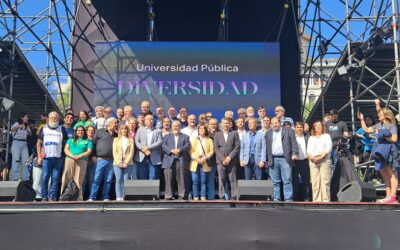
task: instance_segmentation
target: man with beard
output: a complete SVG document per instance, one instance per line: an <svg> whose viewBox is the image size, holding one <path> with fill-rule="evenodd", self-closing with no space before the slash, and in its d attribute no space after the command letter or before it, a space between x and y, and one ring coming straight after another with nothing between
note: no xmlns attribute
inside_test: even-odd
<svg viewBox="0 0 400 250"><path fill-rule="evenodd" d="M156 108L155 126L158 129L162 129L163 127L163 121L165 117L165 115L164 108L160 106Z"/></svg>
<svg viewBox="0 0 400 250"><path fill-rule="evenodd" d="M281 125L279 117L273 117L271 121L272 128L266 134L267 160L267 165L269 168L269 174L273 182L274 201L281 201L281 183L283 182L284 201L293 201L292 173L291 167L294 165L294 160L298 160L299 152L298 145L295 136L294 130L290 128L284 127Z"/></svg>
<svg viewBox="0 0 400 250"><path fill-rule="evenodd" d="M39 133L37 145L37 154L38 152L37 161L38 165L42 165L41 190L42 201L56 201L62 169L64 159L63 155L63 151L65 143L68 138L67 132L63 126L59 125L59 114L54 111L49 113L48 123L43 127ZM51 177L50 191L48 183Z"/></svg>
<svg viewBox="0 0 400 250"><path fill-rule="evenodd" d="M181 125L179 121L172 121L172 133L168 134L164 139L162 143L162 149L164 153L164 159L162 163L162 169L164 170L165 184L165 199L170 201L173 197L173 180L176 180L178 188L178 193L179 199L187 199L190 191L190 182L188 178L190 175L189 169L190 159L190 144L189 137L181 132Z"/></svg>

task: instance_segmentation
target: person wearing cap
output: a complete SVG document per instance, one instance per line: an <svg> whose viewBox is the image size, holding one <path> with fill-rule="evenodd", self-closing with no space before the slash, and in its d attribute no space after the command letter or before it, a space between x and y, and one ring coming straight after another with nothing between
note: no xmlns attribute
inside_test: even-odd
<svg viewBox="0 0 400 250"><path fill-rule="evenodd" d="M332 109L329 113L330 113L331 120L326 122L324 125L326 129L326 132L331 136L332 142L332 146L331 157L333 168L334 170L337 160L337 147L339 139L343 137L348 137L348 129L347 124L343 121L339 121L339 115L337 110L336 109Z"/></svg>

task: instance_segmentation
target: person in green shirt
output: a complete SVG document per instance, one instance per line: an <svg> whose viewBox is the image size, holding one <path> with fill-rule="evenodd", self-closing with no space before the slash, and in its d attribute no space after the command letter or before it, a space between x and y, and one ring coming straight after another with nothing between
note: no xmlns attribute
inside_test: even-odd
<svg viewBox="0 0 400 250"><path fill-rule="evenodd" d="M66 156L65 160L64 169L62 177L62 182L61 189L62 193L68 182L72 179L76 184L79 189L79 196L78 200L82 200L82 185L85 177L88 160L88 156L90 156L93 149L93 145L92 141L88 139L85 127L82 125L78 125L74 132L74 138L69 138L66 144L64 151Z"/></svg>
<svg viewBox="0 0 400 250"><path fill-rule="evenodd" d="M82 110L79 113L79 120L74 126L73 128L75 131L78 126L82 126L86 129L88 125L93 126L94 126L94 124L93 122L89 120L89 116L87 112Z"/></svg>

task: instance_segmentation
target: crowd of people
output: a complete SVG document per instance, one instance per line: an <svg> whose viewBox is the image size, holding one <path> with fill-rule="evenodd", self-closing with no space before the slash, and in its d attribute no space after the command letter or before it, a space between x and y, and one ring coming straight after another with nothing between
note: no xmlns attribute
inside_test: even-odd
<svg viewBox="0 0 400 250"><path fill-rule="evenodd" d="M93 118L85 111L81 111L76 115L72 109L66 110L63 120L56 111L42 116L42 123L37 129L27 114L22 114L19 120L11 127L12 143L11 149L12 157L10 180L32 180L38 199L44 201L57 201L68 183L73 180L79 189L79 200L109 200L112 182L115 178L115 195L117 201L124 201L124 182L129 179L150 180L163 179L164 199L191 199L196 200L237 199L238 194L237 179L262 180L271 179L273 183L273 201L303 201L326 202L331 201L330 186L335 164L337 162L338 142L341 138L350 136L346 123L339 120L338 111L332 110L321 119L309 125L285 116L285 109L281 106L275 107L275 116L271 117L267 116L265 107L259 107L256 115L253 107L239 108L236 115L234 111L226 111L223 119L217 120L210 111L197 116L190 114L188 108L182 107L178 111L172 106L166 111L161 107L157 107L153 115L149 101L142 101L139 114L135 115L132 107L128 105L114 111L109 107L97 106ZM397 152L397 123L391 110L380 107L379 99L376 101L379 123L374 124L372 117L358 113L361 126L356 135L361 138L362 147L359 155L360 161L372 158L376 161L375 168L381 175L386 185L386 197L378 202L389 203L396 202L397 180L396 169L398 165ZM31 170L26 163L33 152L37 159Z"/></svg>

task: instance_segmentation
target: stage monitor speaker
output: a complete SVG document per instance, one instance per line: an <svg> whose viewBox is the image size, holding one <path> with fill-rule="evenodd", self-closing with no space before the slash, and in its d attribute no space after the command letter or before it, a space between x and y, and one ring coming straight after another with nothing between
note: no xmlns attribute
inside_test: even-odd
<svg viewBox="0 0 400 250"><path fill-rule="evenodd" d="M343 202L366 202L375 201L376 199L376 191L374 187L371 183L368 183L356 181L353 181L342 187L342 189L337 193L338 201Z"/></svg>
<svg viewBox="0 0 400 250"><path fill-rule="evenodd" d="M26 181L1 181L0 184L0 201L12 201L31 202L35 200L36 194L31 185L30 182Z"/></svg>
<svg viewBox="0 0 400 250"><path fill-rule="evenodd" d="M34 201L36 196L36 192L29 181L20 181L17 187L14 201L25 202L32 202Z"/></svg>
<svg viewBox="0 0 400 250"><path fill-rule="evenodd" d="M238 199L243 200L271 200L271 198L273 194L273 185L272 181L268 180L238 180Z"/></svg>
<svg viewBox="0 0 400 250"><path fill-rule="evenodd" d="M160 196L160 181L158 180L127 180L124 185L125 195L125 200L158 200Z"/></svg>
<svg viewBox="0 0 400 250"><path fill-rule="evenodd" d="M0 184L0 201L13 201L16 194L17 186L18 188L19 181L1 181Z"/></svg>

